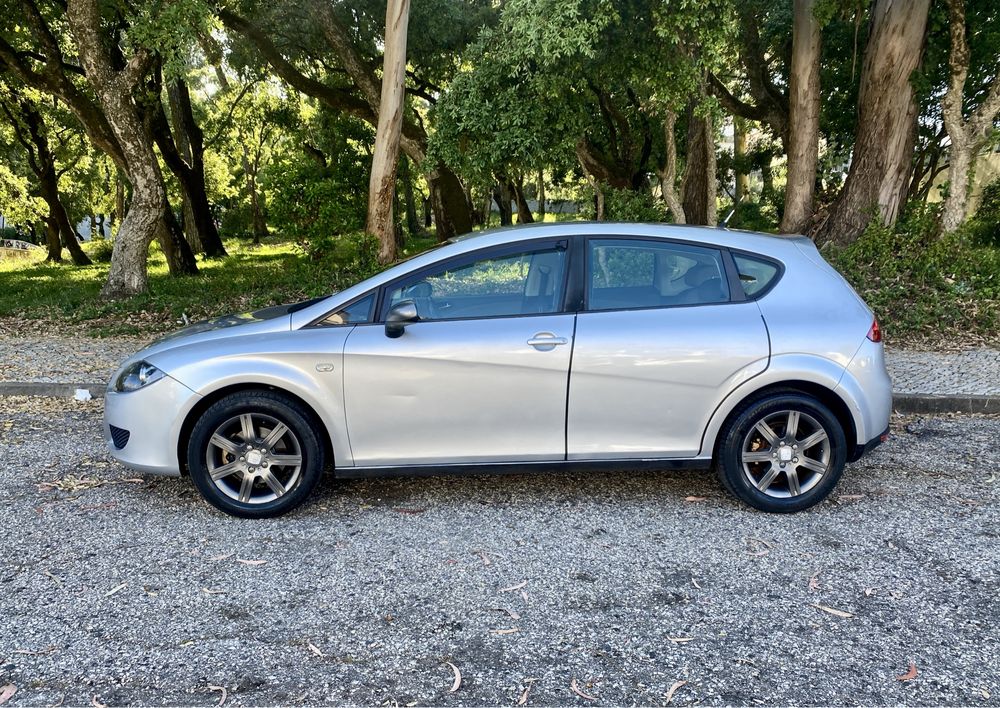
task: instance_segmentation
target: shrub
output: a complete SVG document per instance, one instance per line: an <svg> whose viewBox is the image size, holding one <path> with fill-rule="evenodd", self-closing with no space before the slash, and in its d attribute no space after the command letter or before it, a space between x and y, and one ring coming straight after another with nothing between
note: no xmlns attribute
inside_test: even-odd
<svg viewBox="0 0 1000 708"><path fill-rule="evenodd" d="M938 205L918 204L908 210L893 229L874 222L852 245L842 249L832 249L826 254L888 326L891 335L935 337L945 330L995 338L1000 320L1000 249L976 244L968 228L946 235L940 235Z"/></svg>
<svg viewBox="0 0 1000 708"><path fill-rule="evenodd" d="M110 263L113 251L113 241L101 238L102 239L93 239L85 244L84 248L92 260L97 263Z"/></svg>
<svg viewBox="0 0 1000 708"><path fill-rule="evenodd" d="M604 219L610 221L635 222L665 222L670 220L666 206L663 201L653 196L651 192L644 190L640 191L612 188L604 185ZM595 205L593 199L588 199L581 209L581 213L585 219L592 219L596 218Z"/></svg>
<svg viewBox="0 0 1000 708"><path fill-rule="evenodd" d="M977 244L1000 248L1000 178L986 185L983 189L980 200L980 204L975 215L969 222L968 226L971 236Z"/></svg>

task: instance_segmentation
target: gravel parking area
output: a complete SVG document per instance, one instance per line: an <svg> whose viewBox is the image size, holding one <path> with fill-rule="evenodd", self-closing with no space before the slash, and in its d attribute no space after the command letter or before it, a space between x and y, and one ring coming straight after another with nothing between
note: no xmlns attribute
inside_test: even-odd
<svg viewBox="0 0 1000 708"><path fill-rule="evenodd" d="M258 522L229 518L204 505L188 480L138 478L107 459L100 440L101 401L5 398L0 426L0 684L17 687L8 705L228 704L528 704L1000 704L998 579L1000 519L1000 418L897 418L893 440L847 472L834 498L812 511L789 516L766 515L738 506L707 473L578 474L324 482L314 502L282 519ZM455 692L451 662L462 674Z"/></svg>

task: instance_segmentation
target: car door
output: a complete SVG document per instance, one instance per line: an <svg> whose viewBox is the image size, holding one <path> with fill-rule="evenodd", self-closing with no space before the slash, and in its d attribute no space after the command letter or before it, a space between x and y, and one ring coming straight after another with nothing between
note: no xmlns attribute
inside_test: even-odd
<svg viewBox="0 0 1000 708"><path fill-rule="evenodd" d="M397 303L413 301L420 321L408 323L400 337L388 337L384 325L359 325L349 334L344 351L344 392L349 438L355 466L372 466L558 460L564 459L567 382L573 341L574 315L562 312L568 265L566 243L549 241L468 254L410 275L384 286L379 320Z"/></svg>
<svg viewBox="0 0 1000 708"><path fill-rule="evenodd" d="M766 369L769 357L768 335L756 303L745 301L742 291L731 295L724 253L719 249L655 239L589 238L585 250L584 310L578 314L568 401L567 459L690 457L699 455L702 435L713 411L734 386Z"/></svg>

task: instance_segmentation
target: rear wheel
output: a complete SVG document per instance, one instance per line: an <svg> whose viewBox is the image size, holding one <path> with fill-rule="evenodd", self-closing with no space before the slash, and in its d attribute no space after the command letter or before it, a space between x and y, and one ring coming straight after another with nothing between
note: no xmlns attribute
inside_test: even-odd
<svg viewBox="0 0 1000 708"><path fill-rule="evenodd" d="M318 482L324 465L323 447L311 414L294 401L277 393L266 391L251 391L233 394L222 399L208 408L194 426L188 448L188 465L193 481L205 499L218 508L232 515L248 518L266 518L284 514L302 503Z"/></svg>
<svg viewBox="0 0 1000 708"><path fill-rule="evenodd" d="M818 400L803 394L786 393L772 395L747 405L730 419L721 432L717 463L719 476L726 487L738 498L756 508L771 512L793 512L813 506L827 497L841 476L846 459L846 440L842 426L830 410Z"/></svg>

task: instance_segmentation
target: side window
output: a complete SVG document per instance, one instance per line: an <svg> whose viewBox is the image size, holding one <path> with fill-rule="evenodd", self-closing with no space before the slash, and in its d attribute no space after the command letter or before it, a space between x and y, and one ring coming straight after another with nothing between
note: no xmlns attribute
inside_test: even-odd
<svg viewBox="0 0 1000 708"><path fill-rule="evenodd" d="M370 322L375 299L375 293L373 292L354 302L342 309L329 315L323 320L317 323L318 326L335 326L364 323Z"/></svg>
<svg viewBox="0 0 1000 708"><path fill-rule="evenodd" d="M771 262L739 254L734 253L733 257L738 271L740 281L744 291L748 297L752 297L767 288L777 275L779 270L777 266Z"/></svg>
<svg viewBox="0 0 1000 708"><path fill-rule="evenodd" d="M652 241L616 239L594 239L589 242L587 265L587 302L589 310L601 310L660 307L727 302L730 295L721 253L715 249Z"/></svg>
<svg viewBox="0 0 1000 708"><path fill-rule="evenodd" d="M457 263L437 272L433 272L394 288L389 293L387 309L402 301L411 300L415 303L420 320L457 319L551 313L561 311L566 265L566 249L546 249Z"/></svg>

